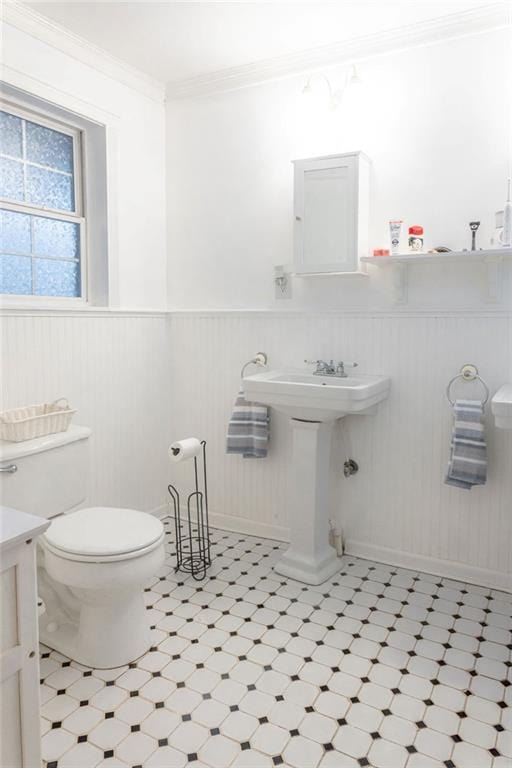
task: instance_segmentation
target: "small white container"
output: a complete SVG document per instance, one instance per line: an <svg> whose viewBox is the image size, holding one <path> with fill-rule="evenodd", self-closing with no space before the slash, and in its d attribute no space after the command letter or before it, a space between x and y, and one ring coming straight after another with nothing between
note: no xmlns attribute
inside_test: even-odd
<svg viewBox="0 0 512 768"><path fill-rule="evenodd" d="M0 413L0 439L15 442L20 442L47 435L66 431L76 410L70 408L67 399L61 398L51 403L45 403L17 408L6 411Z"/></svg>

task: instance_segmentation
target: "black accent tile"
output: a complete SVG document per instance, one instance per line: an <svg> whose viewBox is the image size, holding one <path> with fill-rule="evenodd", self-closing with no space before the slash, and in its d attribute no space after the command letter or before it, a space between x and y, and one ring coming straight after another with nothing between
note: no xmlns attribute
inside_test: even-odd
<svg viewBox="0 0 512 768"><path fill-rule="evenodd" d="M78 736L77 741L77 743L82 743L87 742L88 737L85 734L83 735Z"/></svg>
<svg viewBox="0 0 512 768"><path fill-rule="evenodd" d="M159 747L163 747L168 745L168 739L166 738L162 738L158 740L158 745Z"/></svg>
<svg viewBox="0 0 512 768"><path fill-rule="evenodd" d="M114 751L112 750L107 750L103 752L104 759L106 759L110 758L114 756Z"/></svg>

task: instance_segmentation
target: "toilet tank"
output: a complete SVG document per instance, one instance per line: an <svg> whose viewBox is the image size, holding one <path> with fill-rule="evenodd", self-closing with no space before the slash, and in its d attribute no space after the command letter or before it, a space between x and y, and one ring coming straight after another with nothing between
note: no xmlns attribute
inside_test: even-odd
<svg viewBox="0 0 512 768"><path fill-rule="evenodd" d="M47 518L69 511L84 503L87 496L89 470L88 457L88 445L91 432L90 428L73 425L67 431L18 443L0 440L0 468L16 467L16 471L0 473L0 501L3 505Z"/></svg>

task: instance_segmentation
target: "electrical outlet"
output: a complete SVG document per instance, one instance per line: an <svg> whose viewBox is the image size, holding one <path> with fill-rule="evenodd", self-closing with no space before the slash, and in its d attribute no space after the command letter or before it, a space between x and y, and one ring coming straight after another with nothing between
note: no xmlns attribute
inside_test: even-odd
<svg viewBox="0 0 512 768"><path fill-rule="evenodd" d="M292 299L292 282L291 275L285 271L283 266L279 265L274 268L274 274L275 300Z"/></svg>

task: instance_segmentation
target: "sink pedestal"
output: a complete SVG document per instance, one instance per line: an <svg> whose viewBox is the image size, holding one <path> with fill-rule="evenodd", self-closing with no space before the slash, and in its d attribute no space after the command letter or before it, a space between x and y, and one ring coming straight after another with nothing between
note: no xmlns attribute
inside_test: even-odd
<svg viewBox="0 0 512 768"><path fill-rule="evenodd" d="M320 422L306 421L292 418L291 422L293 434L292 482L290 504L290 546L280 561L276 564L274 570L278 573L307 584L319 585L339 570L340 566L335 550L328 544L328 514L330 454L334 421Z"/></svg>

